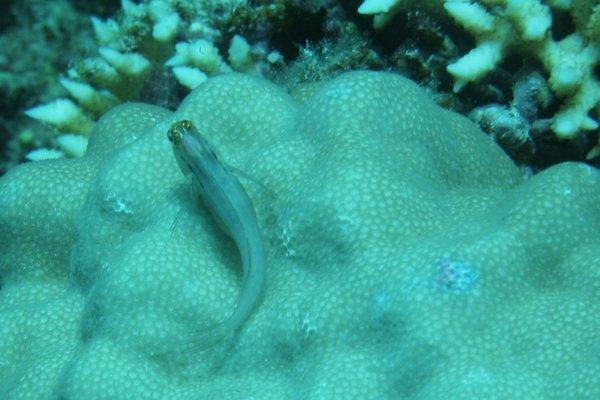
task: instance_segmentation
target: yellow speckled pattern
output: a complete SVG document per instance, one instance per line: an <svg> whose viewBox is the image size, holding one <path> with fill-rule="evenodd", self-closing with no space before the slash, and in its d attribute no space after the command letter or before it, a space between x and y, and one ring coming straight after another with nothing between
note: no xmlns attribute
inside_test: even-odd
<svg viewBox="0 0 600 400"><path fill-rule="evenodd" d="M0 399L121 400L251 400L279 400L600 399L599 330L600 172L582 164L561 164L524 181L508 157L467 119L437 107L419 87L405 79L388 73L352 72L323 84L301 103L268 82L235 73L212 78L189 95L175 113L150 105L126 104L113 109L98 122L84 159L34 162L15 168L0 180ZM240 176L256 207L268 257L267 284L263 301L234 340L191 354L177 351L195 333L225 318L234 306L241 284L241 265L234 243L221 232L206 210L192 198L188 184L177 167L165 132L174 120L190 119L217 150L221 159L249 177Z"/></svg>

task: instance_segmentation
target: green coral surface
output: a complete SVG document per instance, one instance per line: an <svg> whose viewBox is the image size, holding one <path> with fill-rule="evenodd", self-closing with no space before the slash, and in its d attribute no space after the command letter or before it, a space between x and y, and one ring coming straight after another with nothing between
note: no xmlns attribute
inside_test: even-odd
<svg viewBox="0 0 600 400"><path fill-rule="evenodd" d="M558 164L527 180L498 146L464 117L437 107L422 89L398 75L363 71L343 74L331 81L294 92L294 97L268 82L243 75L228 74L209 79L187 97L175 113L152 105L128 103L111 110L95 126L86 155L81 159L38 161L11 169L0 181L0 399L133 399L600 399L599 338L600 172L581 163ZM214 145L224 162L244 172L240 177L256 207L268 257L267 282L262 303L236 336L214 347L188 352L180 351L195 333L227 317L234 307L243 277L235 244L222 233L206 209L194 199L172 153L165 131L174 120L190 119Z"/></svg>

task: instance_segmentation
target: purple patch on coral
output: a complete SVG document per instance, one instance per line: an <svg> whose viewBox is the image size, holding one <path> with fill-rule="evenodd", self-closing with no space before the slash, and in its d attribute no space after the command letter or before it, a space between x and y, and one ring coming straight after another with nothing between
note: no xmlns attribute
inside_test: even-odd
<svg viewBox="0 0 600 400"><path fill-rule="evenodd" d="M438 272L436 278L436 283L439 288L450 291L463 292L469 290L476 281L478 277L477 273L473 271L470 265L462 261L455 260L448 258L443 258L437 262L438 268Z"/></svg>

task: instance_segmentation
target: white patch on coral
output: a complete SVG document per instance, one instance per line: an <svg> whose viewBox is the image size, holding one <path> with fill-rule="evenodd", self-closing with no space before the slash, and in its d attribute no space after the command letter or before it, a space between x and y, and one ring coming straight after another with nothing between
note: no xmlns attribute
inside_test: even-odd
<svg viewBox="0 0 600 400"><path fill-rule="evenodd" d="M281 243L281 245L284 250L284 255L290 258L295 256L296 252L292 246L292 220L288 219L286 223L285 223L280 227L280 231L277 236Z"/></svg>
<svg viewBox="0 0 600 400"><path fill-rule="evenodd" d="M105 199L105 209L113 212L117 214L132 215L134 212L130 201L126 199L119 197L115 195L108 195Z"/></svg>
<svg viewBox="0 0 600 400"><path fill-rule="evenodd" d="M308 339L317 332L317 327L312 318L311 320L310 314L306 313L303 318L302 323L302 330L304 333L304 340Z"/></svg>

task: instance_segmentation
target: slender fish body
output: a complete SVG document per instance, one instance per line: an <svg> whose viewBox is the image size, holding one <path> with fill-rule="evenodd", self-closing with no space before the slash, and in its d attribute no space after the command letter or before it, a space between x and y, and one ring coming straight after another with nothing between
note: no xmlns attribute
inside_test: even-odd
<svg viewBox="0 0 600 400"><path fill-rule="evenodd" d="M256 308L260 301L265 281L265 260L263 244L254 208L248 195L235 176L227 170L219 160L207 140L202 137L191 121L184 120L173 123L168 132L168 137L172 144L175 157L182 172L191 178L193 193L199 197L226 234L233 239L241 256L243 271L243 286L234 310L225 320L201 333L193 339L192 347L204 347L213 345L239 329Z"/></svg>

